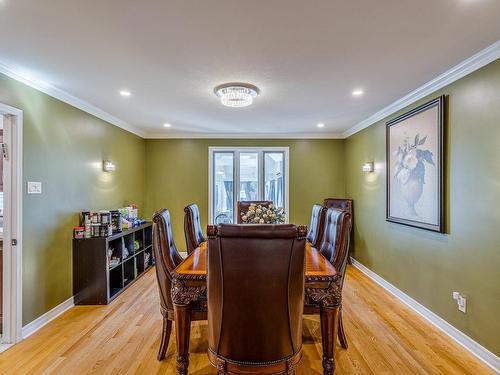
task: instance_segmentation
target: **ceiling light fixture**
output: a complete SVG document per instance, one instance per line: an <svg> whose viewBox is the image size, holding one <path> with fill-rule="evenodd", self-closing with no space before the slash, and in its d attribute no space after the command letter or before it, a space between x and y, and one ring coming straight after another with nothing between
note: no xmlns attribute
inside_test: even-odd
<svg viewBox="0 0 500 375"><path fill-rule="evenodd" d="M260 90L256 86L248 84L242 83L226 83L218 86L214 88L214 93L219 97L221 102L224 106L236 108L239 107L245 107L250 105L253 103L253 99L259 94Z"/></svg>
<svg viewBox="0 0 500 375"><path fill-rule="evenodd" d="M352 94L352 95L356 97L361 96L362 96L364 92L362 91L364 90L358 89L357 89L353 91Z"/></svg>
<svg viewBox="0 0 500 375"><path fill-rule="evenodd" d="M120 92L119 92L121 96L125 97L129 97L131 96L131 92L127 90L120 90Z"/></svg>
<svg viewBox="0 0 500 375"><path fill-rule="evenodd" d="M166 128L170 128L172 125L169 123L165 123L162 125Z"/></svg>
<svg viewBox="0 0 500 375"><path fill-rule="evenodd" d="M317 126L318 128L322 128L326 125L323 123L318 123Z"/></svg>

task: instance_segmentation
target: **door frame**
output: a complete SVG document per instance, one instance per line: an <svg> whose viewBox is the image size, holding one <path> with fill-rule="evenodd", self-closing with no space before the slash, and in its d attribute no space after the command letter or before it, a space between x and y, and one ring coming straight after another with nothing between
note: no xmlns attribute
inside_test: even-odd
<svg viewBox="0 0 500 375"><path fill-rule="evenodd" d="M284 203L284 209L286 213L286 223L289 222L289 169L290 171L289 165L290 161L289 156L290 150L290 146L261 146L209 146L208 149L208 196L208 223L213 224L214 217L213 216L213 182L214 178L213 173L214 164L213 155L214 152L233 152L234 157L233 162L233 177L234 181L239 181L239 154L242 152L257 152L259 155L259 197L261 197L263 193L263 186L261 186L263 182L264 165L262 157L265 152L282 152L284 155L284 160L285 164L284 169L285 176L284 185L284 192L285 196ZM237 189L235 183L233 190L233 205L237 200ZM233 208L233 221L236 222L236 205Z"/></svg>
<svg viewBox="0 0 500 375"><path fill-rule="evenodd" d="M4 322L3 333L0 340L0 352L14 344L22 339L22 248L23 180L23 111L0 102L0 115L4 115L4 143L8 143L8 160L4 161L10 183L4 185L4 199L7 194L8 200L4 200L4 217L3 260L4 268L3 299L3 312ZM5 120L7 118L8 128L6 132ZM15 244L11 243L14 238L18 242Z"/></svg>

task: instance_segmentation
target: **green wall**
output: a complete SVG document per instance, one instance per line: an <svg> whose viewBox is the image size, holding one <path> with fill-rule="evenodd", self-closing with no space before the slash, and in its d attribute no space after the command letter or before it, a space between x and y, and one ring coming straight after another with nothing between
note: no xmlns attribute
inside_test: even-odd
<svg viewBox="0 0 500 375"><path fill-rule="evenodd" d="M23 324L28 323L60 303L72 296L72 227L78 224L78 212L83 210L113 208L134 201L142 208L144 204L145 168L145 141L134 135L0 74L0 102L23 110L24 123L23 127L23 173L24 177L23 230ZM42 181L42 195L26 195L26 181ZM112 173L102 173L102 159L112 159L118 169Z"/></svg>
<svg viewBox="0 0 500 375"><path fill-rule="evenodd" d="M328 196L349 196L355 200L355 255L356 259L498 355L500 351L498 312L500 308L500 211L498 207L500 190L500 60L485 67L395 114L390 118L442 94L447 95L446 146L446 234L438 234L385 221L385 119L344 140L177 139L163 140L144 140L0 74L0 102L22 109L24 113L24 188L27 180L43 182L43 195L24 195L23 250L23 324L28 323L72 295L71 227L77 224L77 211L110 208L136 201L145 217L161 207L169 208L173 217L174 234L179 249L185 249L183 229L183 207L193 201L200 206L203 227L207 224L208 202L208 146L290 146L290 222L308 224L311 206ZM467 314L459 312L451 295L452 291L460 291L468 297ZM102 159L112 159L117 166L116 172L108 174L101 172ZM367 161L375 161L376 172L363 175L361 165Z"/></svg>
<svg viewBox="0 0 500 375"><path fill-rule="evenodd" d="M205 229L208 218L208 146L288 146L290 163L289 198L290 222L309 225L311 206L329 196L343 196L345 191L344 176L344 140L267 140L257 139L253 140L223 139L172 139L170 140L147 140L147 196L146 209L149 214L161 208L168 208L172 214L174 235L177 246L180 250L185 250L185 243L183 229L184 206L191 203L197 203L200 208L203 228Z"/></svg>
<svg viewBox="0 0 500 375"><path fill-rule="evenodd" d="M442 94L447 96L446 144L445 193L447 207L445 211L447 234L438 234L385 221L385 122L387 118L346 139L346 194L355 200L355 258L372 270L496 354L500 355L500 322L498 315L500 308L500 125L500 59L391 116L390 118ZM452 296L452 291L459 291L467 296L467 314L460 313ZM370 174L362 174L361 167L365 161L375 161L376 171Z"/></svg>

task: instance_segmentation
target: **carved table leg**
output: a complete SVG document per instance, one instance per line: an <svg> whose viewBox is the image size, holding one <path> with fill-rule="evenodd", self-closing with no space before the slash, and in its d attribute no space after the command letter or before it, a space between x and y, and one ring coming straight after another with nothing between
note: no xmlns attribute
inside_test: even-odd
<svg viewBox="0 0 500 375"><path fill-rule="evenodd" d="M190 339L191 317L190 305L180 305L174 304L175 323L177 355L177 375L188 375L189 357L189 343Z"/></svg>
<svg viewBox="0 0 500 375"><path fill-rule="evenodd" d="M339 307L326 307L321 306L321 331L322 335L323 357L323 375L330 375L334 374L335 368L334 354L335 352L336 340L338 333L338 317Z"/></svg>

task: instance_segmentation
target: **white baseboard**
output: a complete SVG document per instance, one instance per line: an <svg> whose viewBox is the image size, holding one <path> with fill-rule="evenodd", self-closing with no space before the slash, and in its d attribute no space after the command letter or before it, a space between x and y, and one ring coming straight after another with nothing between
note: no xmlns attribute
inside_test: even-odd
<svg viewBox="0 0 500 375"><path fill-rule="evenodd" d="M51 321L59 316L74 306L74 300L73 296L68 299L47 312L31 322L26 325L22 327L22 338L24 339L28 337L47 324Z"/></svg>
<svg viewBox="0 0 500 375"><path fill-rule="evenodd" d="M495 371L500 374L500 358L463 333L433 312L403 292L365 266L355 259L351 257L352 265L362 272L397 298L415 312L421 316L434 326L443 332Z"/></svg>
<svg viewBox="0 0 500 375"><path fill-rule="evenodd" d="M5 351L13 346L13 344L8 344L0 343L0 353L4 352Z"/></svg>

